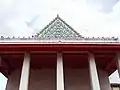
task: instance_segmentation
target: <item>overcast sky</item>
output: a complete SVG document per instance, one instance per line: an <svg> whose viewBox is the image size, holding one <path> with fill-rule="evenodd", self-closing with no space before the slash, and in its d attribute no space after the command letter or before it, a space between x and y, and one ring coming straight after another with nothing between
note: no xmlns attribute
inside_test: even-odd
<svg viewBox="0 0 120 90"><path fill-rule="evenodd" d="M28 36L34 34L39 31L43 28L52 20L59 14L62 19L63 19L71 26L77 31L84 36L109 36L120 36L120 35L118 32L120 28L120 1L118 0L0 0L0 35L7 36ZM26 24L26 22L31 22L28 24Z"/></svg>
<svg viewBox="0 0 120 90"><path fill-rule="evenodd" d="M120 37L120 30L119 32L120 26L120 1L118 0L0 0L0 35L5 36L30 36L35 34L45 27L47 24L57 16L57 14L72 27L83 36L88 36L93 37L91 36L99 37L97 36L103 37L101 36L110 37L114 36L116 37ZM119 79L114 78L113 80L117 81ZM113 76L116 77L116 74ZM0 90L4 90L2 89L0 88Z"/></svg>

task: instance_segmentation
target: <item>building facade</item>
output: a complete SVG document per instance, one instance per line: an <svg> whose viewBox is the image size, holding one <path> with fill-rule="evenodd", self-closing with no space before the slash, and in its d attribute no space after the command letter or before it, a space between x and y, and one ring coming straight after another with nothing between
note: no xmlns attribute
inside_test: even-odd
<svg viewBox="0 0 120 90"><path fill-rule="evenodd" d="M6 90L111 90L111 87L108 78L108 76L112 73L118 68L119 74L120 72L120 43L118 39L114 37L110 38L104 38L106 37L98 38L94 38L84 37L78 33L64 21L58 16L43 29L34 36L26 38L26 37L21 38L17 38L1 37L0 42L0 72L2 72L8 79Z"/></svg>
<svg viewBox="0 0 120 90"><path fill-rule="evenodd" d="M120 84L116 83L112 83L111 86L111 90L120 90Z"/></svg>

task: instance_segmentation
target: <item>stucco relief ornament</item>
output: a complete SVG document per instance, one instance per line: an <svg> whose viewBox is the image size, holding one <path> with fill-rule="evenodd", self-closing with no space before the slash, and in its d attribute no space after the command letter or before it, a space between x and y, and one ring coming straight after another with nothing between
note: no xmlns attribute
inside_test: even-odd
<svg viewBox="0 0 120 90"><path fill-rule="evenodd" d="M48 24L50 25L48 25L42 30L38 33L38 37L41 39L46 40L77 40L81 38L81 35L80 35L72 28L67 24L64 22L66 21L64 21L58 16L50 23Z"/></svg>

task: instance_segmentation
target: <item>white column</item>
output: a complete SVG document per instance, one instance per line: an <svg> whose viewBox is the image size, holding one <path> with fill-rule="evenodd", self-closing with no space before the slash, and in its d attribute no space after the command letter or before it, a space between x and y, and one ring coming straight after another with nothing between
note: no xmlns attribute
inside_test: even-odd
<svg viewBox="0 0 120 90"><path fill-rule="evenodd" d="M118 52L117 55L117 67L119 76L120 78L120 52Z"/></svg>
<svg viewBox="0 0 120 90"><path fill-rule="evenodd" d="M63 66L63 62L62 53L57 53L57 90L64 90L64 77Z"/></svg>
<svg viewBox="0 0 120 90"><path fill-rule="evenodd" d="M96 65L94 56L91 52L89 55L89 60L88 60L89 62L89 66L90 74L91 86L92 90L100 90L100 87L98 75Z"/></svg>
<svg viewBox="0 0 120 90"><path fill-rule="evenodd" d="M20 83L19 90L28 90L29 78L30 64L30 57L29 53L25 53L24 59L23 62L22 70L21 74Z"/></svg>

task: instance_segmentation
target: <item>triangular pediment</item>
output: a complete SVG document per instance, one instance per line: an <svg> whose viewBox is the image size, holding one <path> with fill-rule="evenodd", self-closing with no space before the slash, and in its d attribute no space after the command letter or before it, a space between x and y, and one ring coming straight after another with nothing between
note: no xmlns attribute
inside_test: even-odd
<svg viewBox="0 0 120 90"><path fill-rule="evenodd" d="M45 28L38 33L38 37L41 39L46 40L77 40L81 38L82 38L80 34L79 36L79 33L78 33L64 21L58 16L54 19L54 20L49 23Z"/></svg>

